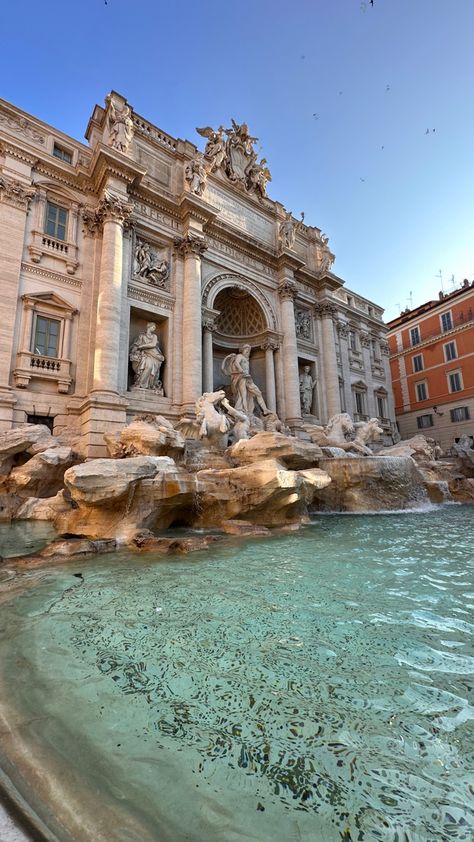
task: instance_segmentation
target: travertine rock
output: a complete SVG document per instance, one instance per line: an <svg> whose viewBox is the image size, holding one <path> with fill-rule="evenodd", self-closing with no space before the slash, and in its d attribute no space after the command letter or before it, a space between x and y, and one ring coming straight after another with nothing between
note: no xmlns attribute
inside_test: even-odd
<svg viewBox="0 0 474 842"><path fill-rule="evenodd" d="M39 520L52 521L60 513L69 511L71 507L64 495L64 491L60 490L55 496L43 498L29 497L22 499L15 511L15 519L20 520Z"/></svg>
<svg viewBox="0 0 474 842"><path fill-rule="evenodd" d="M23 497L36 497L40 498L51 497L57 494L59 490L63 488L65 471L75 462L75 455L70 447L52 447L36 454L27 462L19 467L13 468L7 482L9 491Z"/></svg>
<svg viewBox="0 0 474 842"><path fill-rule="evenodd" d="M326 473L317 469L302 471L288 471L276 459L267 459L250 465L224 470L202 471L197 474L198 486L198 499L195 525L205 527L218 526L229 520L240 519L268 527L280 526L290 522L300 522L306 518L308 505L312 500L316 490L324 488L331 481Z"/></svg>
<svg viewBox="0 0 474 842"><path fill-rule="evenodd" d="M174 523L190 524L193 516L196 487L195 476L178 467L167 457L137 457L121 460L95 460L85 464L88 470L72 474L73 469L67 472L66 482L75 507L56 517L54 523L58 533L82 535L92 538L115 538L126 541L140 529L157 530L167 528ZM98 475L102 479L100 488L95 485ZM104 472L108 466L115 466L116 470L109 470L106 476Z"/></svg>
<svg viewBox="0 0 474 842"><path fill-rule="evenodd" d="M316 491L314 499L314 510L360 512L389 510L410 508L428 501L423 476L411 457L399 457L385 458L364 456L357 458L334 458L321 460L320 467L331 477L332 484L322 492Z"/></svg>
<svg viewBox="0 0 474 842"><path fill-rule="evenodd" d="M428 462L435 459L436 446L434 440L427 440L425 436L418 434L410 439L401 441L395 445L380 450L377 455L380 457L408 457L410 456L418 462Z"/></svg>
<svg viewBox="0 0 474 842"><path fill-rule="evenodd" d="M185 443L183 436L172 427L171 423L159 416L152 421L135 420L117 433L105 433L104 437L110 457L119 458L142 455L161 456L168 456L174 459L178 458L184 451Z"/></svg>
<svg viewBox="0 0 474 842"><path fill-rule="evenodd" d="M174 466L174 461L166 457L161 457L141 456L143 457L126 458L121 460L103 459L94 460L69 468L64 475L65 484L75 502L92 505L115 505L116 501L127 495L133 485L139 480L155 476L159 470L169 465Z"/></svg>
<svg viewBox="0 0 474 842"><path fill-rule="evenodd" d="M261 432L247 440L240 440L230 447L226 453L234 464L242 466L267 459L276 459L287 468L295 470L312 467L316 464L323 455L320 447L316 444L293 437L271 432Z"/></svg>

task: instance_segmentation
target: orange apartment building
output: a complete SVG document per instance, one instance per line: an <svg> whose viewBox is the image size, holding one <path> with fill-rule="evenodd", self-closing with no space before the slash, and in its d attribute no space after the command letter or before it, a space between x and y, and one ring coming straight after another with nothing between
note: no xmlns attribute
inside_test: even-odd
<svg viewBox="0 0 474 842"><path fill-rule="evenodd" d="M448 449L461 434L474 435L474 282L465 280L460 288L448 294L439 293L439 300L429 301L419 307L405 311L388 323L388 335L391 372L398 429L404 440L420 432L435 439L443 449Z"/></svg>

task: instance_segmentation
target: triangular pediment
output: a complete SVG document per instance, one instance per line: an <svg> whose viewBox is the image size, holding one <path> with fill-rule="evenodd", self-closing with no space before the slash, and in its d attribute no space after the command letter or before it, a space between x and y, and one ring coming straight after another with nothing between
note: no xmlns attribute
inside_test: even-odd
<svg viewBox="0 0 474 842"><path fill-rule="evenodd" d="M21 299L26 303L36 304L36 306L45 305L57 310L70 313L76 312L76 308L56 293L51 291L45 291L47 292L24 294Z"/></svg>
<svg viewBox="0 0 474 842"><path fill-rule="evenodd" d="M362 380L358 380L358 381L352 383L350 387L362 390L367 390L367 386Z"/></svg>

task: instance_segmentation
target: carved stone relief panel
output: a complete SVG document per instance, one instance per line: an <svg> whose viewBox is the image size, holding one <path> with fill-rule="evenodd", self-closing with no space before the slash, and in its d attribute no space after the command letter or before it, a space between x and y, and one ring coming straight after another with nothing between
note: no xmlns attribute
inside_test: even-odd
<svg viewBox="0 0 474 842"><path fill-rule="evenodd" d="M302 308L295 308L295 329L297 338L302 340L311 341L313 338L312 319L310 310Z"/></svg>
<svg viewBox="0 0 474 842"><path fill-rule="evenodd" d="M160 289L169 290L170 284L170 263L169 250L166 246L155 243L151 243L141 237L137 236L134 243L132 274L133 278L144 282Z"/></svg>

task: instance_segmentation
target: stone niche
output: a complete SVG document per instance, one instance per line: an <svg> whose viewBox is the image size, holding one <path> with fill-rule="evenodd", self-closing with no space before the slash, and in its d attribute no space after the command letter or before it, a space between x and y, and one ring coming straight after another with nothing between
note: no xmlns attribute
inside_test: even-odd
<svg viewBox="0 0 474 842"><path fill-rule="evenodd" d="M306 373L304 369L308 366L310 370L309 373L313 383L316 382L312 391L311 405L310 412L305 412L302 401L301 386L300 387L301 410L303 417L310 415L318 420L319 416L319 412L318 379L317 364L315 360L307 359L300 356L299 355L298 360L299 382L302 382L301 378L305 376Z"/></svg>
<svg viewBox="0 0 474 842"><path fill-rule="evenodd" d="M130 313L129 340L127 352L128 367L127 372L127 390L131 395L133 400L161 400L166 397L170 397L169 371L170 371L168 352L169 344L169 323L166 317L137 308L132 307ZM140 346L135 347L134 362L130 358L130 354L133 344L141 336L146 336L148 324L156 325L155 333L157 338L156 350L164 357L159 368L159 372L151 386L151 378L148 374L150 366L146 360L144 366L140 367L141 355ZM143 382L141 386L137 382L137 378ZM136 371L142 368L141 374Z"/></svg>

